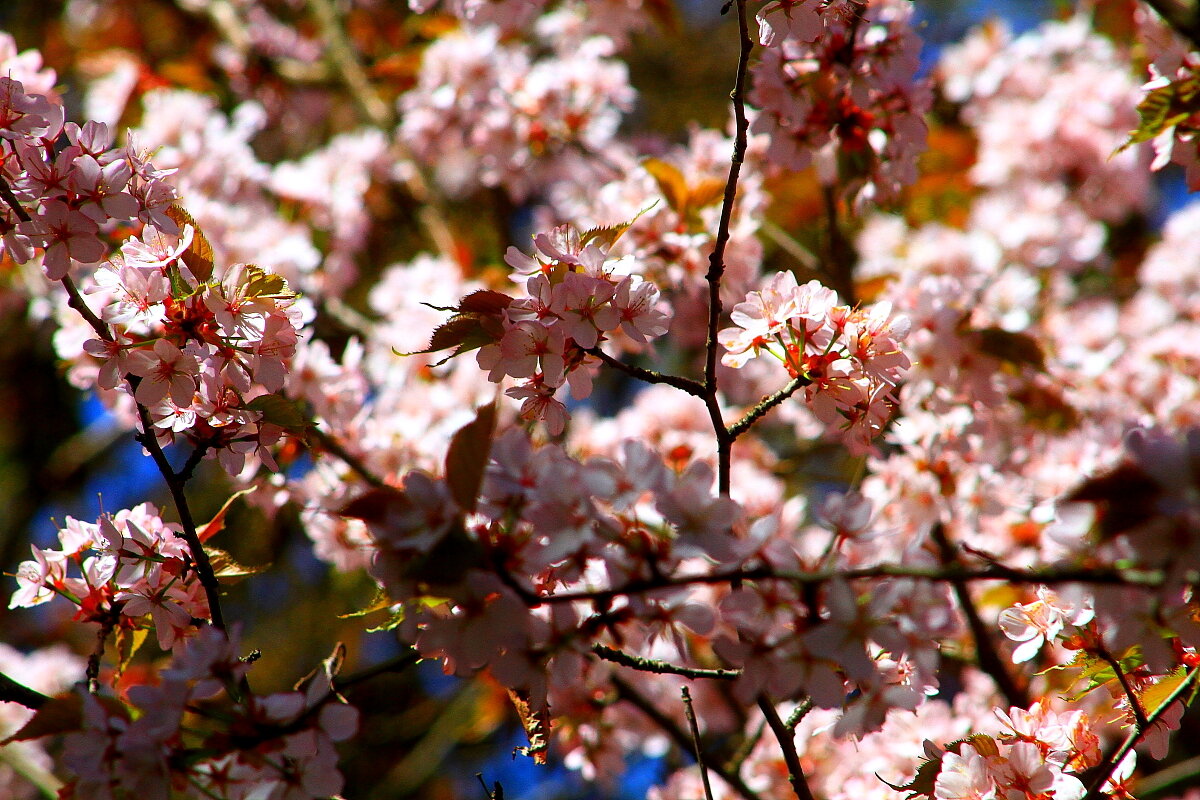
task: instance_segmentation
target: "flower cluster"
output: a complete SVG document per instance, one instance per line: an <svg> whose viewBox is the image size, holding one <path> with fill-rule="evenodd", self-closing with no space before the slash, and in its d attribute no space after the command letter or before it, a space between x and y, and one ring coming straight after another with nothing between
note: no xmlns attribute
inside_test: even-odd
<svg viewBox="0 0 1200 800"><path fill-rule="evenodd" d="M731 317L736 326L719 331L718 339L726 351L722 363L737 368L764 352L780 360L791 377L804 381L806 400L815 415L855 452L869 451L871 440L885 427L895 401L894 390L903 371L912 364L899 346L909 332L907 318L893 314L891 304L886 302L864 309L837 305L837 293L814 280L800 287L793 273L781 272L772 277L760 291L751 292L745 301L734 307Z"/></svg>
<svg viewBox="0 0 1200 800"><path fill-rule="evenodd" d="M614 136L622 112L631 108L634 96L624 64L611 59L612 42L602 37L588 39L568 51L535 60L527 47L501 42L497 29L486 28L441 38L425 51L418 86L400 98L403 119L398 135L420 161L436 165L438 182L451 194L467 194L480 187L503 187L516 199L524 199L560 174L570 170L597 171L590 156L602 150Z"/></svg>
<svg viewBox="0 0 1200 800"><path fill-rule="evenodd" d="M505 376L524 379L523 383L506 391L508 395L522 400L521 416L544 420L551 434L561 434L568 418L565 407L553 395L566 382L578 400L591 394L591 373L597 360L587 352L618 332L642 344L667 332L669 316L660 305L658 287L630 272L631 259L608 260L606 248L595 242L596 235L583 235L566 225L535 237L535 257L510 247L505 259L524 281L527 297L507 302L498 315L498 327L493 334L495 340L483 346L476 357L480 368L488 371L490 380L500 382Z"/></svg>
<svg viewBox="0 0 1200 800"><path fill-rule="evenodd" d="M333 743L351 737L357 728L357 712L334 692L330 664L296 691L260 696L250 693L244 679L250 665L240 657L238 640L210 627L176 650L170 666L160 672L158 685L137 685L127 691L131 709L107 703L92 694L81 693L82 724L65 737L64 762L76 776L64 796L86 798L122 797L131 792L145 798L169 798L173 788L190 784L202 796L241 800L254 797L323 798L339 793L344 788ZM226 690L237 701L221 704L214 699Z"/></svg>
<svg viewBox="0 0 1200 800"><path fill-rule="evenodd" d="M285 430L273 421L269 397L284 387L290 359L295 352L302 319L286 282L254 265L234 264L218 278L203 279L192 270L210 272L213 266L195 254L208 251L203 235L186 222L177 237L148 225L140 237L130 237L104 267L96 271L90 297L102 303L100 318L109 324L113 337L89 339L81 349L94 359L94 382L100 389L124 391L149 412L153 433L165 444L180 436L216 455L227 472L238 474L252 453L269 466L275 463L268 449Z"/></svg>
<svg viewBox="0 0 1200 800"><path fill-rule="evenodd" d="M753 73L754 83L748 99L760 109L751 130L768 136L767 160L785 170L800 170L815 162L822 185L845 185L858 201L891 199L916 177L916 156L925 148L926 128L923 116L932 103L928 81L918 79L920 41L909 24L913 11L910 3L898 0L868 3L836 2L818 10L818 0L787 0L766 5L760 17L762 41L769 46Z"/></svg>
<svg viewBox="0 0 1200 800"><path fill-rule="evenodd" d="M205 592L195 572L192 555L178 525L162 521L155 506L145 504L102 517L94 524L68 517L58 534L61 550L31 546L34 559L21 562L16 574L18 587L10 599L9 608L37 606L61 595L79 607L76 620L129 629L139 627L147 617L163 650L193 632L194 621L209 619L209 610Z"/></svg>
<svg viewBox="0 0 1200 800"><path fill-rule="evenodd" d="M165 182L166 173L156 169L146 156L130 147L113 148L111 134L103 123L90 122L82 126L66 122L62 105L46 95L27 91L21 81L5 75L0 80L0 177L8 188L0 216L0 249L19 263L29 262L40 249L44 271L52 281L66 277L74 264L95 265L109 252L102 236L118 222L148 222L173 232L179 229L165 211L175 198L174 190ZM65 134L66 146L57 146Z"/></svg>

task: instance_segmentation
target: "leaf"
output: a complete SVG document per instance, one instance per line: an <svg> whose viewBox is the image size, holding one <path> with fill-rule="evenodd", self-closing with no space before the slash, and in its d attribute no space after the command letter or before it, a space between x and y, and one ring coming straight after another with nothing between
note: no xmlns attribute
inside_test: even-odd
<svg viewBox="0 0 1200 800"><path fill-rule="evenodd" d="M393 605L395 601L391 600L390 598L382 587L377 587L374 595L371 601L364 608L338 615L338 619L344 619L362 617L388 608Z"/></svg>
<svg viewBox="0 0 1200 800"><path fill-rule="evenodd" d="M655 202L639 211L633 218L627 221L589 229L580 234L581 245L594 244L606 253L638 219L656 206L658 201Z"/></svg>
<svg viewBox="0 0 1200 800"><path fill-rule="evenodd" d="M1081 673L1076 679L1076 683L1081 680L1087 680L1086 685L1080 690L1066 698L1071 702L1076 702L1085 695L1099 688L1112 684L1118 684L1116 671L1106 661L1080 650L1070 666L1077 666L1081 668ZM1134 645L1118 661L1122 671L1128 675L1145 662L1140 647Z"/></svg>
<svg viewBox="0 0 1200 800"><path fill-rule="evenodd" d="M523 754L529 756L539 765L546 765L551 725L548 708L534 709L529 702L529 693L524 690L508 689L508 693L519 716L530 743L529 747L520 749Z"/></svg>
<svg viewBox="0 0 1200 800"><path fill-rule="evenodd" d="M279 394L267 394L255 398L246 404L247 408L261 413L263 422L276 425L292 433L303 436L309 428L315 427L315 423L303 412L299 404Z"/></svg>
<svg viewBox="0 0 1200 800"><path fill-rule="evenodd" d="M974 330L980 352L994 357L1002 361L1019 366L1029 366L1039 371L1045 371L1045 358L1042 350L1036 339L1027 334L1011 332L997 327Z"/></svg>
<svg viewBox="0 0 1200 800"><path fill-rule="evenodd" d="M941 761L940 757L936 759L926 759L921 761L915 775L906 785L894 785L885 780L877 774L877 778L886 785L896 791L910 791L909 798L917 797L922 795L933 797L937 778L940 773Z"/></svg>
<svg viewBox="0 0 1200 800"><path fill-rule="evenodd" d="M70 693L51 698L15 733L0 742L0 747L15 741L23 741L80 730L83 724L82 697L77 693ZM124 705L114 698L102 696L95 697L110 713L128 719L128 714Z"/></svg>
<svg viewBox="0 0 1200 800"><path fill-rule="evenodd" d="M478 409L475 419L457 431L452 438L445 459L445 477L451 495L462 509L469 513L475 511L489 457L496 420L495 403L488 403Z"/></svg>
<svg viewBox="0 0 1200 800"><path fill-rule="evenodd" d="M294 299L298 296L289 286L287 282L283 277L268 271L256 265L246 264L244 269L241 281L244 296L251 298L268 298L282 300L289 300Z"/></svg>
<svg viewBox="0 0 1200 800"><path fill-rule="evenodd" d="M208 556L214 573L219 582L230 584L235 583L246 577L261 573L269 569L270 564L249 567L239 564L225 551L214 548L204 548Z"/></svg>
<svg viewBox="0 0 1200 800"><path fill-rule="evenodd" d="M688 193L688 210L693 212L713 204L719 200L723 199L727 184L726 179L711 177L705 177L697 184L691 187Z"/></svg>
<svg viewBox="0 0 1200 800"><path fill-rule="evenodd" d="M134 656L147 639L149 632L149 628L137 628L133 629L121 627L116 630L116 637L118 668L117 669L118 675L123 674L126 668Z"/></svg>
<svg viewBox="0 0 1200 800"><path fill-rule="evenodd" d="M1158 709L1189 675L1188 667L1180 666L1172 673L1166 676L1153 685L1149 686L1138 695L1145 714L1150 715L1157 711Z"/></svg>
<svg viewBox="0 0 1200 800"><path fill-rule="evenodd" d="M479 289L463 297L457 309L460 313L469 314L473 313L484 314L498 314L509 306L513 298L505 294L491 290Z"/></svg>
<svg viewBox="0 0 1200 800"><path fill-rule="evenodd" d="M643 168L652 176L670 208L682 216L686 212L689 192L686 180L682 172L672 164L656 158L647 158L642 163Z"/></svg>
<svg viewBox="0 0 1200 800"><path fill-rule="evenodd" d="M392 631L397 628L404 622L406 615L404 608L400 607L391 613L386 621L378 625L366 629L367 633L388 632Z"/></svg>
<svg viewBox="0 0 1200 800"><path fill-rule="evenodd" d="M234 501L254 491L258 487L252 487L237 492L228 498L216 515L208 522L198 527L197 534L200 541L205 542L217 533L224 529L225 519L227 513Z"/></svg>
<svg viewBox="0 0 1200 800"><path fill-rule="evenodd" d="M199 282L204 283L210 279L213 274L215 254L211 244L194 218L181 206L177 204L171 204L166 211L167 215L182 228L185 224L193 228L193 238L187 250L182 254L181 259Z"/></svg>
<svg viewBox="0 0 1200 800"><path fill-rule="evenodd" d="M1138 105L1139 125L1135 130L1131 131L1127 140L1114 152L1114 156L1133 145L1154 139L1162 133L1184 122L1196 112L1200 110L1200 81L1192 77L1181 80L1169 82L1151 89Z"/></svg>

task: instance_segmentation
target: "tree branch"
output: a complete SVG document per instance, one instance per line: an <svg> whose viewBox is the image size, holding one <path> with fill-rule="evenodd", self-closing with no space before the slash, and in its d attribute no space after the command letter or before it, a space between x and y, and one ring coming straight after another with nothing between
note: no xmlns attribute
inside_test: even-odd
<svg viewBox="0 0 1200 800"><path fill-rule="evenodd" d="M692 746L691 739L676 722L665 715L647 698L640 693L630 684L614 674L611 680L619 699L626 701L633 705L649 718L683 750L688 751ZM745 800L759 800L758 795L748 787L737 773L729 771L717 763L713 763L710 768L732 789Z"/></svg>
<svg viewBox="0 0 1200 800"><path fill-rule="evenodd" d="M706 393L704 385L699 382L677 376L667 375L625 363L605 353L601 348L597 346L583 350L588 354L596 357L608 366L644 382L652 384L663 384L671 386L696 397L704 398Z"/></svg>
<svg viewBox="0 0 1200 800"><path fill-rule="evenodd" d="M754 423L776 406L780 404L801 388L811 384L811 379L804 377L797 377L787 384L784 388L764 399L742 418L727 428L727 433L731 439L735 440L751 428Z"/></svg>
<svg viewBox="0 0 1200 800"><path fill-rule="evenodd" d="M599 644L594 644L591 651L601 659L637 670L659 674L672 674L694 679L706 678L710 679L733 680L741 675L741 670L694 668L674 665L663 661L636 656Z"/></svg>
<svg viewBox="0 0 1200 800"><path fill-rule="evenodd" d="M1102 760L1102 766L1096 775L1083 800L1100 800L1104 795L1102 790L1105 783L1130 751L1143 739L1150 729L1166 712L1176 702L1190 689L1200 671L1200 667L1192 669L1176 689L1147 718L1145 727L1141 730L1133 729L1114 753Z"/></svg>
<svg viewBox="0 0 1200 800"><path fill-rule="evenodd" d="M976 645L976 657L980 668L992 678L1010 706L1028 709L1030 702L1027 690L1017 684L997 650L991 636L991 628L983 622L971 596L968 580L960 578L950 578L950 583ZM958 558L956 549L947 537L944 526L939 521L931 531L931 538L938 548L942 562L948 566L956 566Z"/></svg>
<svg viewBox="0 0 1200 800"><path fill-rule="evenodd" d="M758 706L763 713L768 725L778 740L789 775L789 781L798 800L815 800L804 774L795 745L795 735L794 728L790 728L783 722L774 706L765 695L760 695L757 701Z"/></svg>
<svg viewBox="0 0 1200 800"><path fill-rule="evenodd" d="M734 88L731 94L735 123L735 143L722 203L720 219L706 277L709 303L704 376L705 401L717 440L718 470L718 490L721 495L728 496L730 489L731 450L733 439L726 430L717 396L717 381L716 372L718 344L717 333L723 311L720 293L725 266L724 257L730 234L730 229L738 182L747 147L749 125L745 107L745 87L749 61L753 46L747 21L746 0L735 0L739 30L739 59Z"/></svg>
<svg viewBox="0 0 1200 800"><path fill-rule="evenodd" d="M0 702L14 702L34 710L38 709L50 701L50 697L17 682L4 673L0 673Z"/></svg>

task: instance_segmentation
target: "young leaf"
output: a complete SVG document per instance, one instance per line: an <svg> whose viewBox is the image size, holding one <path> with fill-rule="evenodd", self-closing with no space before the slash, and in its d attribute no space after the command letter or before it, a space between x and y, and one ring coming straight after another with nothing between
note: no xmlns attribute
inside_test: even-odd
<svg viewBox="0 0 1200 800"><path fill-rule="evenodd" d="M528 738L530 745L526 748L521 748L523 754L530 756L538 765L546 765L551 725L547 708L534 709L529 702L529 696L528 691L509 689L508 693L517 711Z"/></svg>
<svg viewBox="0 0 1200 800"><path fill-rule="evenodd" d="M262 421L278 426L296 435L304 435L307 430L316 424L304 413L298 403L278 394L267 394L255 398L246 404L246 408L262 413Z"/></svg>
<svg viewBox="0 0 1200 800"><path fill-rule="evenodd" d="M209 557L214 574L220 582L228 584L235 583L246 577L264 572L270 568L269 564L250 567L238 564L227 552L214 548L205 548L205 552Z"/></svg>
<svg viewBox="0 0 1200 800"><path fill-rule="evenodd" d="M181 257L184 263L200 283L206 283L211 277L213 272L215 255L211 244L194 218L181 206L177 204L171 204L166 211L167 216L177 223L181 229L186 225L191 226L193 230L193 238L188 248Z"/></svg>
<svg viewBox="0 0 1200 800"><path fill-rule="evenodd" d="M685 214L688 203L688 186L685 178L681 171L670 163L654 158L647 158L642 162L642 166L654 179L670 208L682 216Z"/></svg>
<svg viewBox="0 0 1200 800"><path fill-rule="evenodd" d="M469 513L475 510L489 456L496 419L495 403L489 403L479 408L474 420L457 431L450 442L445 461L445 476L450 493L460 507Z"/></svg>
<svg viewBox="0 0 1200 800"><path fill-rule="evenodd" d="M197 532L200 541L205 542L217 533L224 529L225 519L227 513L234 501L254 491L257 487L251 487L237 492L228 498L221 508L210 521L198 527Z"/></svg>
<svg viewBox="0 0 1200 800"><path fill-rule="evenodd" d="M117 671L118 675L123 674L126 668L136 653L148 638L149 628L140 628L132 629L119 627L116 632L117 656L118 664Z"/></svg>
<svg viewBox="0 0 1200 800"><path fill-rule="evenodd" d="M297 295L289 286L284 278L253 264L246 264L242 277L242 285L244 289L244 295L249 298L261 297L282 300L296 299Z"/></svg>

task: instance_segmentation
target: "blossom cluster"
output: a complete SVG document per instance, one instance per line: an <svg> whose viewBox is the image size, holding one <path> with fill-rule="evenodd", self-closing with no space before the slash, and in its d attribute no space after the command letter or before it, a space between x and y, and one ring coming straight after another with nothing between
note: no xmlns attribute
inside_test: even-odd
<svg viewBox="0 0 1200 800"><path fill-rule="evenodd" d="M174 789L186 788L200 796L241 800L254 797L325 798L342 791L344 782L338 768L334 743L351 737L357 728L358 713L336 694L328 662L324 674L317 673L295 691L259 696L250 692L245 679L250 666L240 655L238 638L207 626L194 638L176 648L170 665L160 671L158 685L141 684L128 689L129 708L108 703L86 692L57 699L55 703L77 702L82 705L81 725L65 736L63 761L76 777L67 785L68 797L119 798L134 793L143 798L170 798ZM215 700L226 691L237 700L220 704Z"/></svg>
<svg viewBox="0 0 1200 800"><path fill-rule="evenodd" d="M611 58L613 45L606 37L589 38L561 52L536 60L528 47L502 42L496 28L486 27L440 38L425 51L418 85L399 100L403 119L398 134L419 162L435 166L438 183L451 195L466 195L481 187L501 187L520 201L542 186L571 171L597 172L596 158L614 137L623 111L630 109L634 96L624 64Z"/></svg>
<svg viewBox="0 0 1200 800"><path fill-rule="evenodd" d="M763 352L780 360L791 377L805 382L805 399L816 416L855 453L870 450L870 442L886 425L896 400L894 392L903 372L912 364L900 347L909 330L908 319L894 314L888 301L864 309L838 305L836 292L814 280L800 287L793 273L782 271L732 309L731 319L737 325L718 332L718 339L726 351L721 363L738 368Z"/></svg>
<svg viewBox="0 0 1200 800"><path fill-rule="evenodd" d="M918 78L920 41L910 26L912 5L901 0L864 4L850 1L826 4L811 0L769 3L760 14L760 37L766 47L761 60L753 69L753 86L748 98L759 110L751 129L768 137L767 162L784 170L800 170L814 163L823 186L845 186L848 195L861 201L891 199L916 177L916 156L925 148L926 128L923 116L932 103L929 82Z"/></svg>
<svg viewBox="0 0 1200 800"><path fill-rule="evenodd" d="M146 504L101 517L95 524L68 517L58 533L59 550L31 545L34 558L21 563L16 574L17 587L10 599L9 608L32 607L62 597L77 605L76 621L99 623L107 628L133 629L144 626L153 628L160 646L167 650L194 630L195 623L210 618L207 597L196 573L192 554L177 524L164 522L153 505Z"/></svg>
<svg viewBox="0 0 1200 800"><path fill-rule="evenodd" d="M606 248L566 225L535 237L535 257L510 247L505 259L524 281L527 297L513 300L502 295L496 310L498 327L492 334L495 340L480 348L476 361L494 383L507 376L524 379L523 383L506 391L508 395L522 400L521 416L545 421L548 431L556 435L563 432L568 416L564 405L553 397L557 389L568 382L575 398L582 399L591 394L591 374L597 362L587 352L618 332L641 344L666 333L669 317L659 303L660 292L654 284L631 272L631 259L608 260Z"/></svg>

